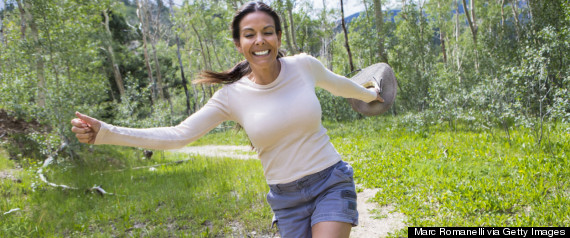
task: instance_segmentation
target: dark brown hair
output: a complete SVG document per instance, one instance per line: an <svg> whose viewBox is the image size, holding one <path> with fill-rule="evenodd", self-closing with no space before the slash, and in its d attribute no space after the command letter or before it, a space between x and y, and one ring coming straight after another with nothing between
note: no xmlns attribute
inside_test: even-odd
<svg viewBox="0 0 570 238"><path fill-rule="evenodd" d="M247 60L245 60L238 63L232 68L222 72L202 71L199 79L195 80L194 83L207 83L211 84L215 83L230 84L237 81L252 71ZM282 31L280 18L276 12L269 6L262 2L249 2L244 5L238 10L234 16L229 29L232 31L232 37L234 41L239 41L240 37L240 33L239 24L244 17L250 13L258 11L264 12L273 18L276 29L276 33L281 33ZM284 57L284 54L280 49L276 58Z"/></svg>

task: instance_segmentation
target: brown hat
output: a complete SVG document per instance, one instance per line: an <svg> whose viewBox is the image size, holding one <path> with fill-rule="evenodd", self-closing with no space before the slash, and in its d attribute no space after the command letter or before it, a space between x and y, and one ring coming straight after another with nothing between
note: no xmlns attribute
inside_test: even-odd
<svg viewBox="0 0 570 238"><path fill-rule="evenodd" d="M380 90L380 95L385 101L382 103L376 100L369 103L355 99L348 99L349 102L354 110L366 116L374 116L379 115L387 111L393 104L396 98L397 82L392 68L387 63L379 63L366 67L350 79L367 88L378 87Z"/></svg>

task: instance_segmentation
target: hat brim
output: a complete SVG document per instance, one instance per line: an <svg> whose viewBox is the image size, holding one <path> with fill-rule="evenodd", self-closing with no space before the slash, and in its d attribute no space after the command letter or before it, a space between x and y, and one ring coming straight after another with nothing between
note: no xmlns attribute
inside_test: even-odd
<svg viewBox="0 0 570 238"><path fill-rule="evenodd" d="M395 101L397 89L397 82L392 68L387 63L378 63L367 67L351 78L355 82L367 88L374 87L375 83L381 89L380 94L384 102L375 101L368 103L355 99L348 99L349 102L354 110L366 116L376 116L388 111Z"/></svg>

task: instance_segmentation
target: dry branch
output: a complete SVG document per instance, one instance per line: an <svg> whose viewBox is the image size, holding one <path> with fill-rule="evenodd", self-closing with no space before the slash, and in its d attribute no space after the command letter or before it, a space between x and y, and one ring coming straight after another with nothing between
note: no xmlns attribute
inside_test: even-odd
<svg viewBox="0 0 570 238"><path fill-rule="evenodd" d="M92 193L96 193L100 195L100 196L109 195L117 195L115 194L106 192L101 186L102 185L96 185L96 184L91 188L87 188L85 192L86 194L90 192Z"/></svg>
<svg viewBox="0 0 570 238"><path fill-rule="evenodd" d="M43 173L43 169L52 164L60 151L68 145L64 143L56 152L48 157L44 162L42 166L37 172L39 176L41 181L52 187L58 187L64 189L78 190L78 188L69 186L68 185L58 184L53 183L48 181L46 177ZM107 192L101 188L101 185L95 185L91 188L86 189L86 193L89 192L95 192L101 196L106 195L118 195L116 194Z"/></svg>
<svg viewBox="0 0 570 238"><path fill-rule="evenodd" d="M3 215L5 215L18 211L22 210L19 208L15 208L8 211L9 212L4 212Z"/></svg>

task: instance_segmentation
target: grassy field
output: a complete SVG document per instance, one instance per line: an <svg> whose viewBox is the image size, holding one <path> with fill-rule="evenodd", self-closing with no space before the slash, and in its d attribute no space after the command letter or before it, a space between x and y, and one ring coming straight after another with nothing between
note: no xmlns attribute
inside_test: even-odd
<svg viewBox="0 0 570 238"><path fill-rule="evenodd" d="M364 187L381 188L375 199L380 205L392 204L397 212L405 213L408 226L567 226L570 222L570 174L569 170L570 140L568 125L549 125L542 144L538 146L532 130L520 128L510 131L510 140L504 131L497 129L475 131L462 128L453 129L437 126L413 132L393 118L379 117L344 123L324 123L335 147L355 167L355 179ZM259 161L196 157L166 152L156 152L152 160L143 160L141 150L109 146L96 146L93 153L85 152L83 162L51 164L45 174L51 182L77 187L78 191L48 187L37 178L38 163L24 159L19 162L26 169L16 173L17 179L2 179L0 186L0 237L51 236L180 236L197 237L230 236L254 232L259 235L276 232L268 228L272 214L264 199L267 190ZM243 132L228 131L208 135L191 145L217 144L247 145L248 141ZM85 191L96 183L109 192L118 194L103 196ZM160 166L155 169L127 169L148 165L166 163L179 160L189 160L183 163ZM6 170L16 165L0 153L0 168ZM393 236L407 236L405 229L394 232ZM1 214L13 208L22 210L5 215Z"/></svg>
<svg viewBox="0 0 570 238"><path fill-rule="evenodd" d="M510 132L510 140L505 132L497 129L476 132L459 128L454 130L438 126L417 132L412 132L389 118L368 118L358 122L324 125L330 129L329 133L336 147L354 165L356 181L367 187L381 188L374 199L381 205L391 204L396 206L396 211L406 214L408 226L568 226L570 222L570 136L568 127L550 125L548 135L543 138L543 143L538 146L533 131L520 128ZM407 236L407 229L394 234L398 236Z"/></svg>
<svg viewBox="0 0 570 238"><path fill-rule="evenodd" d="M85 164L72 166L62 164L50 166L45 174L49 181L78 188L78 190L65 190L49 187L39 180L33 172L40 168L36 163L24 161L27 172L20 172L17 176L22 182L5 179L1 181L0 188L2 199L0 203L0 211L4 212L17 207L23 210L0 217L0 237L43 237L62 236L71 237L84 236L107 237L111 236L192 237L210 237L215 235L230 236L254 232L258 234L276 232L268 228L273 214L265 204L265 196L267 189L259 161L253 160L246 161L218 158L214 159L162 152L156 153L151 161L140 159L142 153L136 150L108 147L95 149L100 153L96 153ZM119 169L166 163L181 160L189 160L183 163L160 166L155 169L146 168L115 171ZM95 184L100 185L108 192L117 194L103 196L87 191Z"/></svg>

